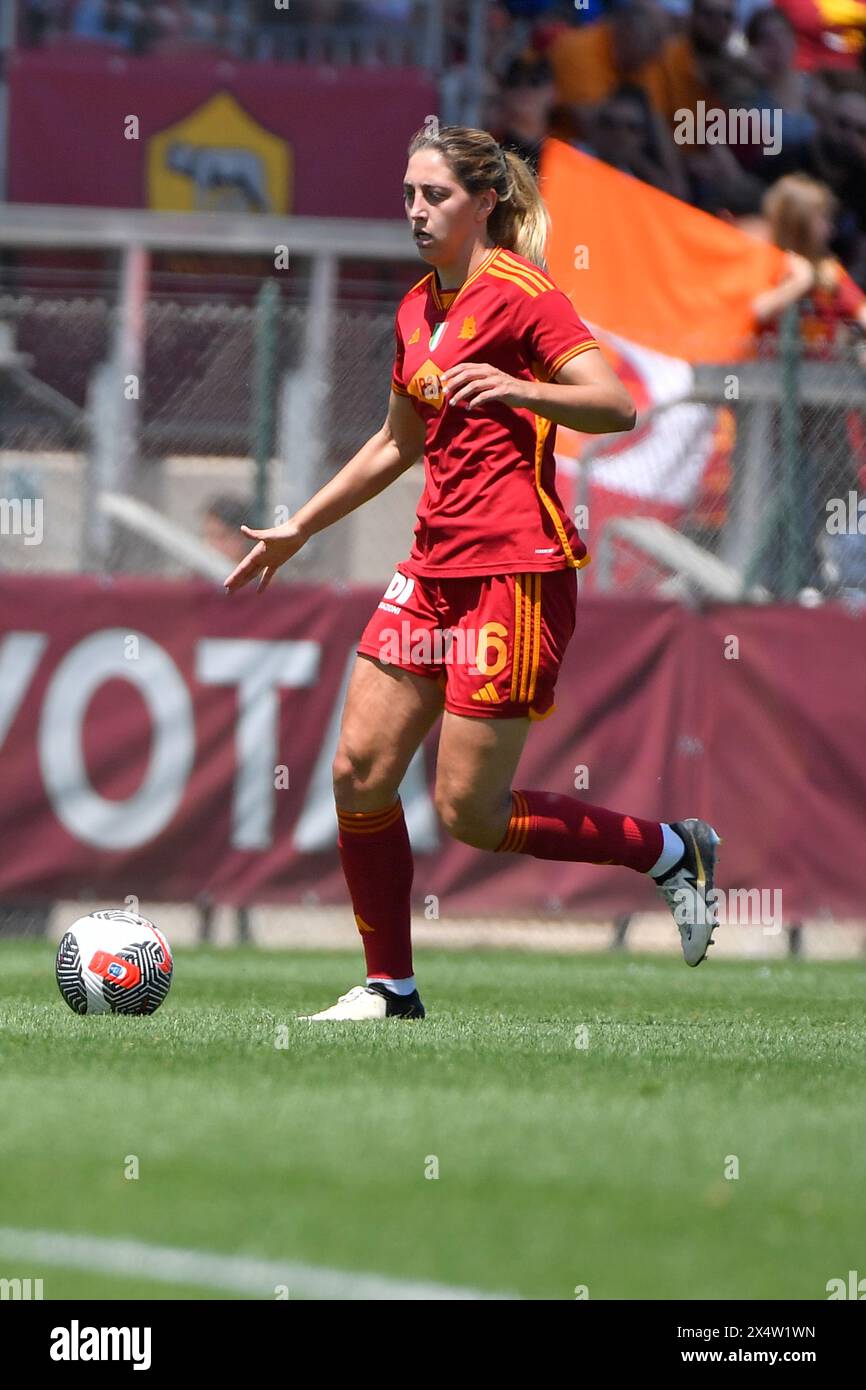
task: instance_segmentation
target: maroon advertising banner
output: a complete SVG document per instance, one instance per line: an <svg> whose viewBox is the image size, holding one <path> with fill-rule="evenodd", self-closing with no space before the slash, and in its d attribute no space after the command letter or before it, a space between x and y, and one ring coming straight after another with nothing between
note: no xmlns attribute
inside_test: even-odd
<svg viewBox="0 0 866 1390"><path fill-rule="evenodd" d="M345 687L358 636L379 593L332 586L274 586L264 598L247 591L231 598L201 582L0 576L0 899L141 897L149 901L188 901L205 894L221 903L345 901L329 776ZM718 607L699 612L649 599L585 598L557 691L557 712L532 728L516 785L554 790L641 816L670 820L694 814L713 820L724 839L720 886L781 893L786 923L825 912L862 917L866 874L862 845L866 784L861 694L866 688L865 618L834 604L815 611L794 607ZM416 758L401 789L416 857L416 902L437 894L441 912L504 915L526 913L595 918L659 906L647 878L625 869L539 861L472 850L446 837L432 805L436 733Z"/></svg>
<svg viewBox="0 0 866 1390"><path fill-rule="evenodd" d="M13 51L8 58L9 114L8 197L9 201L139 208L166 211L237 210L317 216L401 218L401 183L409 137L437 107L436 89L425 70L336 68L184 57L136 58L103 52L82 53L80 44L75 50Z"/></svg>

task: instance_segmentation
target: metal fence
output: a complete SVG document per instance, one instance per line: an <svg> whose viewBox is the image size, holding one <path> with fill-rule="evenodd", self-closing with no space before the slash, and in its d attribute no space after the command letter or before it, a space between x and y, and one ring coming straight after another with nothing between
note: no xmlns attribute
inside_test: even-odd
<svg viewBox="0 0 866 1390"><path fill-rule="evenodd" d="M161 292L145 301L138 373L118 358L115 303L103 293L66 296L53 292L0 295L0 568L10 570L106 570L174 575L192 570L217 579L226 560L196 546L210 498L227 492L247 500L250 518L266 525L292 512L352 455L384 419L393 351L393 307L332 302L326 314L280 298L274 281L257 298L241 304ZM633 502L616 515L616 491L611 491L602 520L593 515L608 481L610 440L594 443L578 465L573 504L592 541L594 588L723 600L866 595L866 522L858 503L866 481L866 373L855 346L819 362L804 357L793 310L777 357L721 367L697 367L688 397L658 407L637 431L656 429L656 451L636 452ZM326 578L350 582L383 582L408 550L422 477L420 466L305 548L283 579ZM676 508L665 504L665 485L650 474L671 461L693 480Z"/></svg>
<svg viewBox="0 0 866 1390"><path fill-rule="evenodd" d="M298 505L359 448L384 419L393 354L393 313L337 305L330 328L330 380L324 396L306 374L304 356L310 326L308 309L263 297L251 305L153 296L147 302L140 382L118 374L110 365L115 313L112 303L102 296L0 295L0 498L5 499L7 523L0 547L0 569L99 570L178 574L190 566L127 525L106 524L105 493L117 489L110 453L117 448L121 418L130 407L136 412L135 464L123 491L196 536L210 497L228 492L248 501L250 523L267 524ZM380 578L357 553L353 526L338 542L314 539L293 568L293 575ZM417 487L395 491L379 518L394 535L394 558L408 545ZM41 541L27 533L26 514L38 500L42 518Z"/></svg>
<svg viewBox="0 0 866 1390"><path fill-rule="evenodd" d="M866 535L858 531L855 517L860 493L866 494L866 364L859 341L842 341L817 360L801 334L799 308L795 305L785 316L778 339L751 343L746 361L696 366L686 394L654 407L637 425L652 436L624 485L622 516L615 516L617 480L610 484L610 442L602 439L583 454L579 486L581 498L603 497L605 485L615 488L594 534L598 587L618 592L652 592L685 599L821 602L822 597L841 595L857 602L866 588Z"/></svg>

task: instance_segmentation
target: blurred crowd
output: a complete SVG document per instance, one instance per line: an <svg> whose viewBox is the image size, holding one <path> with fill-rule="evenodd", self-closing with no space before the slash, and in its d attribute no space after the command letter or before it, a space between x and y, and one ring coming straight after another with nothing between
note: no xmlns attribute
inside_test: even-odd
<svg viewBox="0 0 866 1390"><path fill-rule="evenodd" d="M866 0L601 0L488 0L443 0L442 76L465 74L476 91L477 119L536 165L544 139L551 134L680 199L735 222L760 235L778 235L784 222L786 247L816 261L831 252L861 287L866 281ZM425 0L21 0L19 42L28 45L101 43L139 54L209 49L241 59L277 59L297 53L287 42L299 25L329 31L365 27L397 33L425 22ZM706 110L763 112L774 139L727 139L722 143L686 139L676 112L697 109L702 101ZM766 194L782 177L791 196L769 216ZM483 70L469 72L478 52L483 52Z"/></svg>
<svg viewBox="0 0 866 1390"><path fill-rule="evenodd" d="M734 0L690 0L684 13L675 13L655 0L630 0L585 25L556 23L557 6L534 5L544 11L525 35L523 49L505 63L497 80L488 84L486 124L535 163L545 136L552 133L623 171L814 260L831 249L859 284L866 285L866 69L864 65L865 4L847 4L846 15L859 20L859 27L832 26L819 14L817 0L784 0L738 8ZM764 130L778 132L772 141L731 139L723 143L691 143L677 111L698 109L701 101L705 111L751 110L763 114ZM767 197L774 185L784 196Z"/></svg>
<svg viewBox="0 0 866 1390"><path fill-rule="evenodd" d="M301 26L323 30L378 24L401 27L411 24L418 0L20 0L19 42L32 47L70 41L99 42L134 54L159 53L207 48L240 60L257 60L293 56L292 31Z"/></svg>
<svg viewBox="0 0 866 1390"><path fill-rule="evenodd" d="M281 56L280 41L291 25L304 24L324 27L368 23L379 18L399 23L408 19L414 0L23 0L19 41L27 46L47 45L71 39L114 46L134 54L159 53L188 49L209 48L237 59L254 60Z"/></svg>

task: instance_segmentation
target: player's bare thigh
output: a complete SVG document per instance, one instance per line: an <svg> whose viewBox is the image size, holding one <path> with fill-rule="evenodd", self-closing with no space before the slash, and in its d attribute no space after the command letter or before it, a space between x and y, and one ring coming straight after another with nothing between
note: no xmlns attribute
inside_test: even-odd
<svg viewBox="0 0 866 1390"><path fill-rule="evenodd" d="M379 810L393 803L412 757L442 711L445 694L436 680L417 676L393 666L386 666L367 656L358 655L350 680L333 769L335 799L338 809L350 812Z"/></svg>
<svg viewBox="0 0 866 1390"><path fill-rule="evenodd" d="M449 711L444 714L437 761L435 799L437 811L446 829L457 839L479 848L495 849L505 836L511 812L511 786L531 724L529 718L503 719L475 718L455 714Z"/></svg>

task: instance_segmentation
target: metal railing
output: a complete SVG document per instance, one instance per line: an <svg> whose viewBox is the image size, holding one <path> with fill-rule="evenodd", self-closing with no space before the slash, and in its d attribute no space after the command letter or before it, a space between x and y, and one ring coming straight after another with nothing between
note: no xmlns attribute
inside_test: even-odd
<svg viewBox="0 0 866 1390"><path fill-rule="evenodd" d="M813 361L804 350L799 331L799 309L793 305L784 318L777 359L697 368L691 399L715 406L727 400L731 379L737 379L735 440L730 459L730 481L725 506L725 522L712 539L714 555L739 577L741 595L787 599L849 587L844 578L861 548L866 556L866 536L853 527L847 514L850 496L866 492L866 377L861 350L853 344L839 347L829 359ZM837 523L843 503L846 510L844 531Z"/></svg>

